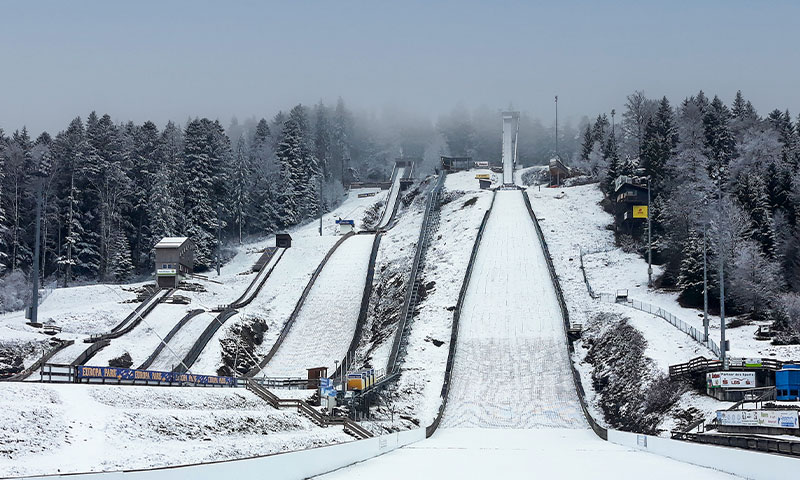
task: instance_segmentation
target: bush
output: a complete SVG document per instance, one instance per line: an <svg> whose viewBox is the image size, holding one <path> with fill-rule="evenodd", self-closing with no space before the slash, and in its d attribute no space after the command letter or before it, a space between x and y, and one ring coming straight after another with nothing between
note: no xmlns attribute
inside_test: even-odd
<svg viewBox="0 0 800 480"><path fill-rule="evenodd" d="M120 356L109 360L109 366L113 367L122 368L130 368L133 363L132 359L129 353L125 352Z"/></svg>
<svg viewBox="0 0 800 480"><path fill-rule="evenodd" d="M30 303L31 295L30 284L25 276L21 271L17 270L8 274L0 279L0 313L12 311L20 310Z"/></svg>

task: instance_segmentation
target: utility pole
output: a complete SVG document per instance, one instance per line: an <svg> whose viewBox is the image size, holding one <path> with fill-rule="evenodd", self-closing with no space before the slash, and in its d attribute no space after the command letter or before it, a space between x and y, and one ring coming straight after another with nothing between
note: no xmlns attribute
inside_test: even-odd
<svg viewBox="0 0 800 480"><path fill-rule="evenodd" d="M221 230L220 209L220 205L218 202L217 209L217 213L216 232L217 236L216 267L216 271L218 276L220 275L221 253Z"/></svg>
<svg viewBox="0 0 800 480"><path fill-rule="evenodd" d="M647 212L648 232L648 287L652 288L653 284L652 279L652 248L651 225L651 218L652 214L651 207L651 178L649 175L647 178L648 186L648 208Z"/></svg>
<svg viewBox="0 0 800 480"><path fill-rule="evenodd" d="M724 236L722 226L722 185L720 179L718 184L719 216L719 250L718 254L719 260L720 303L720 357L724 371L728 369L726 337L725 309L724 278L724 257L725 253L724 246Z"/></svg>
<svg viewBox="0 0 800 480"><path fill-rule="evenodd" d="M41 217L42 187L43 179L41 175L35 176L37 200L36 205L35 242L33 264L31 272L32 286L32 293L29 318L29 323L32 324L38 323L38 312L40 261L40 231Z"/></svg>
<svg viewBox="0 0 800 480"><path fill-rule="evenodd" d="M557 159L558 157L558 95L555 95L555 152Z"/></svg>
<svg viewBox="0 0 800 480"><path fill-rule="evenodd" d="M703 315L704 337L704 342L708 342L709 337L708 300L707 266L707 226L704 218L703 229L703 292L704 310Z"/></svg>
<svg viewBox="0 0 800 480"><path fill-rule="evenodd" d="M322 191L323 185L323 178L324 177L320 176L319 187L319 204L318 208L319 220L319 235L322 236L323 234L323 195Z"/></svg>

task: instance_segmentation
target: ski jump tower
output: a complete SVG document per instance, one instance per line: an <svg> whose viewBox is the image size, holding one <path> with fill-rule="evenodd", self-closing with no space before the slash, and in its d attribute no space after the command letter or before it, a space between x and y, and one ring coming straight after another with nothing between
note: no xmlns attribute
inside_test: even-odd
<svg viewBox="0 0 800 480"><path fill-rule="evenodd" d="M517 141L519 125L519 112L514 112L508 111L502 113L503 123L502 161L503 167L503 186L514 186L514 170L517 160Z"/></svg>

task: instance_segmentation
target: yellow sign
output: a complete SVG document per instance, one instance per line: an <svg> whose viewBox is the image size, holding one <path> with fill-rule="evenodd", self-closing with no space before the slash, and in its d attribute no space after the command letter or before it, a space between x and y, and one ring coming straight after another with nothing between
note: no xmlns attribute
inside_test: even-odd
<svg viewBox="0 0 800 480"><path fill-rule="evenodd" d="M637 205L633 205L633 218L648 218L648 206Z"/></svg>
<svg viewBox="0 0 800 480"><path fill-rule="evenodd" d="M487 180L490 179L490 174L476 174L475 177L475 179L483 179Z"/></svg>

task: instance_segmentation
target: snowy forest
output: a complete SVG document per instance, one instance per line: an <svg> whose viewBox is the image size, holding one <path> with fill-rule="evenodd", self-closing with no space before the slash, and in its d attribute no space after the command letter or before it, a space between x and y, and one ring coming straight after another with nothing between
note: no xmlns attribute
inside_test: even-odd
<svg viewBox="0 0 800 480"><path fill-rule="evenodd" d="M775 109L763 117L739 91L729 107L716 96L711 100L701 91L674 106L665 98L653 99L638 91L628 96L619 124L615 120L615 112L600 115L583 129L579 154L571 159L574 165L600 183L607 196L607 210L614 211L614 179L620 175L642 175L650 177L653 263L663 265L663 274L656 280L659 287L680 290L680 299L686 306L703 306L703 252L706 245L710 309L719 310L719 265L723 264L726 312L738 316L737 321L772 320L783 333L779 341L800 342L800 185L800 117L794 120L789 112ZM646 221L629 234L617 224L618 243L646 256L647 244Z"/></svg>
<svg viewBox="0 0 800 480"><path fill-rule="evenodd" d="M482 108L471 111L459 106L433 122L421 116L389 110L377 114L352 112L340 98L334 105L297 106L266 119L232 120L227 129L217 120L193 117L182 126L172 121L160 128L154 123L117 122L108 115L92 112L84 119L77 117L55 136L45 132L34 136L23 126L12 133L0 132L0 311L21 308L26 302L33 258L37 194L40 190L42 210L40 275L45 284L62 286L90 282L124 282L152 274L153 246L164 236L190 236L196 244L196 268L201 271L214 265L218 225L223 243L239 241L249 235L265 235L296 225L338 205L350 181L387 180L395 158L422 158L421 171L433 172L441 154L468 155L489 161L500 159L500 111ZM524 115L521 124L520 159L529 164L546 162L554 152L553 130ZM578 149L573 128L566 126L560 130L562 150L571 155Z"/></svg>

